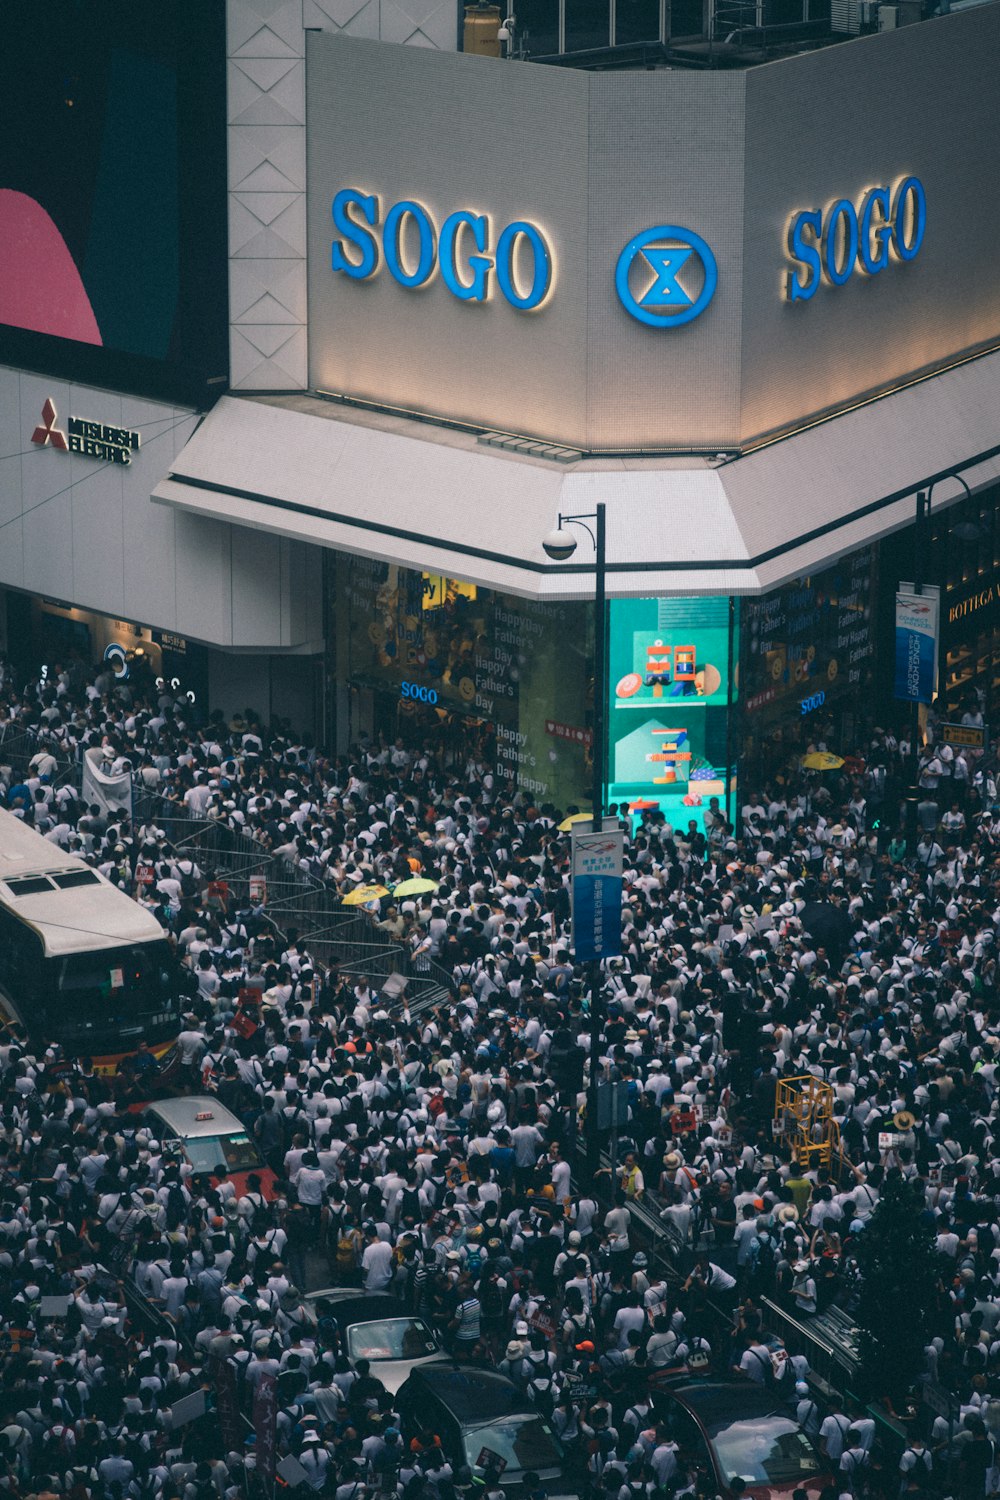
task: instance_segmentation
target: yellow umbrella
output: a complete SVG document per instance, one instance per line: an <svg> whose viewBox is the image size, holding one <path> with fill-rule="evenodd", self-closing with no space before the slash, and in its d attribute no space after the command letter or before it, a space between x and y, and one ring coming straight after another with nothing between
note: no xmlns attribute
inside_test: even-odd
<svg viewBox="0 0 1000 1500"><path fill-rule="evenodd" d="M567 832L577 823L582 822L592 823L593 819L591 813L579 813L568 816L558 826L558 831Z"/></svg>
<svg viewBox="0 0 1000 1500"><path fill-rule="evenodd" d="M357 905L364 905L389 895L389 891L385 886L378 884L360 886L353 889L342 898L342 904L350 906Z"/></svg>
<svg viewBox="0 0 1000 1500"><path fill-rule="evenodd" d="M394 887L393 896L410 896L435 891L439 888L439 882L422 877L410 877Z"/></svg>
<svg viewBox="0 0 1000 1500"><path fill-rule="evenodd" d="M802 757L801 764L804 768L824 771L838 769L844 765L844 759L829 752L813 752Z"/></svg>

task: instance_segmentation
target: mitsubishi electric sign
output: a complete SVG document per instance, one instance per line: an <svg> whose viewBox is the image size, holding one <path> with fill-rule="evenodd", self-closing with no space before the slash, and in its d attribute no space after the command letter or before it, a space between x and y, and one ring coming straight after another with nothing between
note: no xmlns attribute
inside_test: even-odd
<svg viewBox="0 0 1000 1500"><path fill-rule="evenodd" d="M45 447L127 467L132 463L132 454L140 449L141 437L140 432L73 416L68 417L65 431L58 423L58 413L50 396L44 401L40 416L41 420L32 431L31 442L38 447Z"/></svg>
<svg viewBox="0 0 1000 1500"><path fill-rule="evenodd" d="M309 383L312 388L391 410L599 453L730 452L855 404L1000 341L1000 281L993 270L1000 233L1000 195L982 193L982 183L1000 180L1000 135L993 127L988 59L1000 46L1000 5L738 71L596 73L403 47L317 32L308 34L307 202L309 273ZM866 109L842 118L832 137L823 99L865 98Z"/></svg>

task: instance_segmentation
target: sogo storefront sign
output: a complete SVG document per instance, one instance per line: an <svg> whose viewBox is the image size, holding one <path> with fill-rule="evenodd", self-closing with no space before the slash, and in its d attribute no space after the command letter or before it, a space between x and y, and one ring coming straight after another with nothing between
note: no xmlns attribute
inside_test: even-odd
<svg viewBox="0 0 1000 1500"><path fill-rule="evenodd" d="M893 191L887 186L871 187L856 206L845 197L835 201L824 211L816 209L798 211L789 222L786 250L794 268L786 273L784 295L789 302L810 300L822 284L839 288L857 273L873 277L895 262L904 264L915 259L923 242L926 225L926 196L921 180L910 175L898 182Z"/></svg>
<svg viewBox="0 0 1000 1500"><path fill-rule="evenodd" d="M555 265L547 238L538 226L524 219L511 222L495 236L490 216L463 208L450 213L438 227L429 209L414 199L402 199L391 206L383 217L381 196L346 187L334 196L331 215L342 238L332 241L331 269L354 280L366 280L377 274L381 260L392 278L407 290L427 287L438 269L448 291L459 301L484 302L490 300L494 285L504 300L518 311L531 311L541 306L552 292Z"/></svg>
<svg viewBox="0 0 1000 1500"><path fill-rule="evenodd" d="M551 298L555 283L555 257L545 232L530 220L514 220L497 232L490 215L463 208L452 211L438 224L430 209L417 199L403 198L384 211L382 196L349 186L338 191L332 201L332 217L339 236L331 244L331 270L353 281L369 281L383 265L395 283L411 291L429 287L438 272L448 292L460 302L489 302L495 293L517 312L535 311ZM785 249L792 268L785 272L784 299L790 302L809 301L822 285L841 287L856 274L873 277L894 264L914 261L925 236L927 209L923 183L909 175L892 186L871 187L855 202L841 197L826 208L798 210L789 221ZM629 316L655 329L678 327L693 321L711 303L718 281L717 259L707 242L688 228L665 224L632 236L610 269L610 285ZM701 265L701 286L696 296L678 279L688 260ZM630 285L630 271L637 260L646 262L646 283L638 291Z"/></svg>

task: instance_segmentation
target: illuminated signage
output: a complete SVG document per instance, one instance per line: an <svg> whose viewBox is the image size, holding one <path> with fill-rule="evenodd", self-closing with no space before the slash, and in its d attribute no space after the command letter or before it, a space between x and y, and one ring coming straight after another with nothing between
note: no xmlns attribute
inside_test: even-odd
<svg viewBox="0 0 1000 1500"><path fill-rule="evenodd" d="M113 674L116 680L127 680L130 675L130 667L128 657L127 648L117 642L113 642L106 647L103 656L104 661L113 669Z"/></svg>
<svg viewBox="0 0 1000 1500"><path fill-rule="evenodd" d="M957 747L984 750L988 743L988 731L985 725L978 726L961 724L942 723L938 724L938 736L942 742Z"/></svg>
<svg viewBox="0 0 1000 1500"><path fill-rule="evenodd" d="M612 599L609 608L607 801L625 808L636 818L659 811L673 828L685 829L692 820L700 828L714 797L722 807L732 775L727 763L727 714L737 686L729 680L730 645L728 601L724 598L669 598Z"/></svg>
<svg viewBox="0 0 1000 1500"><path fill-rule="evenodd" d="M805 716L824 704L826 695L824 689L819 691L800 701L800 716Z"/></svg>
<svg viewBox="0 0 1000 1500"><path fill-rule="evenodd" d="M630 316L647 326L658 329L673 328L689 323L703 312L713 297L718 280L717 263L709 246L699 235L678 226L659 225L634 236L619 254L615 274L615 285L618 298ZM642 267L647 285L638 295L633 267ZM690 280L696 280L698 265L701 269L701 285L694 296L687 288Z"/></svg>
<svg viewBox="0 0 1000 1500"><path fill-rule="evenodd" d="M415 700L433 705L438 704L438 693L436 689L408 681L403 681L400 688L401 698Z"/></svg>
<svg viewBox="0 0 1000 1500"><path fill-rule="evenodd" d="M381 259L393 280L409 290L429 286L438 270L449 293L460 301L481 303L490 300L494 284L505 301L518 311L531 311L541 306L552 292L554 277L553 255L543 232L528 220L513 221L501 230L495 241L490 216L462 208L450 213L438 228L429 210L417 200L403 199L392 205L383 217L381 197L353 188L339 190L332 202L332 218L341 238L332 240L331 269L353 280L366 280L377 274Z"/></svg>
<svg viewBox="0 0 1000 1500"><path fill-rule="evenodd" d="M888 186L873 187L864 194L857 207L847 198L838 199L824 211L817 209L800 210L791 219L787 234L787 252L794 268L785 273L785 299L791 302L810 300L822 284L837 287L844 285L856 272L873 277L893 262L912 262L922 246L926 225L926 195L922 184L915 176L902 179L892 192Z"/></svg>
<svg viewBox="0 0 1000 1500"><path fill-rule="evenodd" d="M986 587L978 590L958 603L949 607L948 616L948 622L953 623L969 615L994 604L996 594L992 583Z"/></svg>
<svg viewBox="0 0 1000 1500"><path fill-rule="evenodd" d="M50 446L55 449L125 466L131 465L131 453L140 449L140 432L70 416L65 433L57 424L57 412L51 398L47 398L42 409L42 421L32 432L31 442L40 447Z"/></svg>

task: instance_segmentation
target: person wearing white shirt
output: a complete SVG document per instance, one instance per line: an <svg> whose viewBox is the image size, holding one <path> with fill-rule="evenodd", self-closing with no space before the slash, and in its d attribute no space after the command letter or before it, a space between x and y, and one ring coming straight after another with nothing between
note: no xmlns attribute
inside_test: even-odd
<svg viewBox="0 0 1000 1500"><path fill-rule="evenodd" d="M392 1277L393 1248L391 1244L379 1238L376 1228L372 1227L366 1231L367 1244L362 1257L363 1286L365 1290L371 1292L384 1291L389 1287Z"/></svg>

